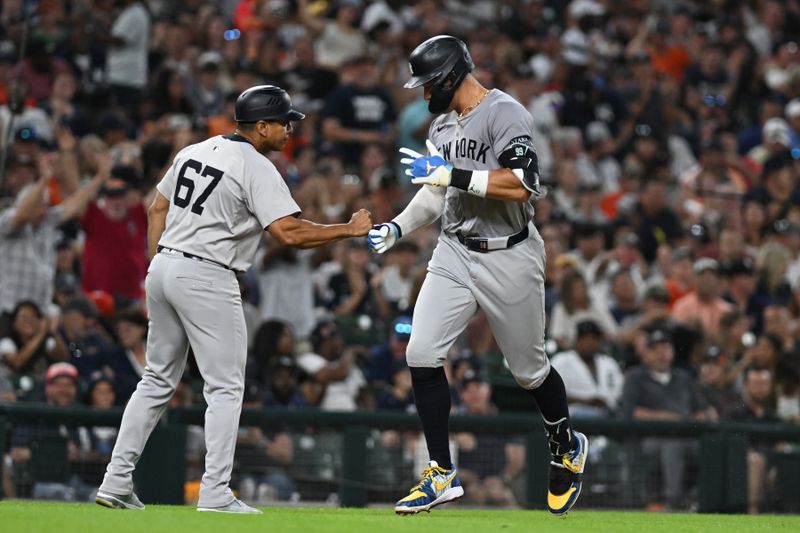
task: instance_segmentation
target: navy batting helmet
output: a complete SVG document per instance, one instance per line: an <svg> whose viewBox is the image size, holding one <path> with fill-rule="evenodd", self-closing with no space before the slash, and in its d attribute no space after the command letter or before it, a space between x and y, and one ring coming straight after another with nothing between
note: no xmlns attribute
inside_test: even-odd
<svg viewBox="0 0 800 533"><path fill-rule="evenodd" d="M290 121L298 121L305 118L304 114L292 108L290 97L287 92L279 87L271 85L262 85L249 88L240 94L236 100L234 118L236 122L249 123L256 122L261 120L281 122Z"/></svg>
<svg viewBox="0 0 800 533"><path fill-rule="evenodd" d="M431 96L428 108L431 113L440 114L448 108L456 90L467 74L474 69L474 64L465 43L459 39L445 34L428 39L414 49L410 56L409 65L412 76L405 84L405 88L415 88L433 81Z"/></svg>

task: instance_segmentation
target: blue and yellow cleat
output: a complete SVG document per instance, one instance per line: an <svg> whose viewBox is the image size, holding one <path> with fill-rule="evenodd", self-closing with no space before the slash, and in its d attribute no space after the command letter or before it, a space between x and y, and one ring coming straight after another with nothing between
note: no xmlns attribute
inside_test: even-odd
<svg viewBox="0 0 800 533"><path fill-rule="evenodd" d="M396 513L402 515L415 514L423 511L428 513L434 507L457 499L464 495L464 491L458 478L456 468L446 469L439 466L436 461L430 461L428 468L421 475L421 482L412 488L409 495L397 502L395 508Z"/></svg>
<svg viewBox="0 0 800 533"><path fill-rule="evenodd" d="M549 511L555 515L563 515L573 507L580 494L582 486L582 478L589 450L588 439L585 435L576 431L572 432L575 447L571 451L561 456L560 461L554 459L550 464L547 502Z"/></svg>

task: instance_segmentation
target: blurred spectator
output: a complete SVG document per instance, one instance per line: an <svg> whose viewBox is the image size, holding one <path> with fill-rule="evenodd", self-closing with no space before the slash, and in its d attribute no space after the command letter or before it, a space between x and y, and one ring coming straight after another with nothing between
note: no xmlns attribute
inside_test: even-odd
<svg viewBox="0 0 800 533"><path fill-rule="evenodd" d="M98 200L90 202L81 220L81 225L85 233L83 264L82 289L87 293L96 290L102 290L112 294L118 301L134 302L142 298L143 286L147 265L146 249L147 231L147 217L144 198L134 188L141 178L133 167L117 165L111 169L111 176L100 191Z"/></svg>
<svg viewBox="0 0 800 533"><path fill-rule="evenodd" d="M372 60L367 56L350 59L343 67L341 85L328 95L322 115L322 133L325 140L333 144L346 169L355 170L359 163L362 150L370 143L377 143L384 146L391 146L394 140L394 123L397 118L394 101L390 94L378 84L377 70Z"/></svg>
<svg viewBox="0 0 800 533"><path fill-rule="evenodd" d="M15 471L26 468L33 481L30 496L37 500L87 501L92 494L92 487L85 485L75 474L75 467L70 464L81 461L82 455L79 428L69 425L41 422L28 425L19 425L14 428L11 438L11 454ZM45 400L48 405L63 408L75 405L77 396L79 375L77 369L68 363L62 362L49 366L45 379Z"/></svg>
<svg viewBox="0 0 800 533"><path fill-rule="evenodd" d="M58 332L67 346L69 353L69 361L78 371L84 379L89 379L93 372L103 370L111 364L112 359L107 344L100 335L93 331L93 324L98 315L98 311L92 303L83 296L76 296L66 302L62 309L61 326Z"/></svg>
<svg viewBox="0 0 800 533"><path fill-rule="evenodd" d="M716 414L706 403L695 380L684 370L673 367L674 352L670 331L654 328L638 339L637 350L641 357L641 365L626 372L621 402L621 413L626 417L642 420L665 420L714 419ZM642 449L645 454L655 457L663 482L663 495L669 508L681 508L686 502L681 499L686 493L686 465L696 457L697 447L694 440L675 438L647 438L642 441Z"/></svg>
<svg viewBox="0 0 800 533"><path fill-rule="evenodd" d="M603 332L596 322L587 320L577 323L575 349L556 354L552 359L552 364L564 378L571 416L579 417L607 417L614 412L623 389L624 378L618 363L612 358L600 351L603 340Z"/></svg>
<svg viewBox="0 0 800 533"><path fill-rule="evenodd" d="M257 275L259 290L261 298L259 306L262 320L280 320L292 324L298 337L307 338L314 325L313 259L317 251L309 249L305 250L282 246L275 239L267 238L257 254L254 264L258 266Z"/></svg>
<svg viewBox="0 0 800 533"><path fill-rule="evenodd" d="M116 394L122 404L126 402L136 388L144 372L146 364L146 346L148 326L148 321L144 314L138 308L129 308L121 311L115 316L115 332L119 343L110 356L107 362L113 372L113 383Z"/></svg>
<svg viewBox="0 0 800 533"><path fill-rule="evenodd" d="M469 498L475 505L490 505L502 507L516 507L517 503L508 484L523 471L524 463L524 447L516 441L508 442L508 438L490 434L464 432L453 436L458 445L459 475ZM497 412L497 408L491 402L491 386L473 371L467 371L459 385L462 414L485 416L491 416Z"/></svg>
<svg viewBox="0 0 800 533"><path fill-rule="evenodd" d="M364 35L358 27L358 22L363 2L359 0L338 0L333 3L335 17L334 21L324 20L312 14L308 0L298 0L297 4L300 20L312 33L315 37L315 52L320 65L331 70L335 70L342 66L347 60L352 59L363 53L366 48L366 40ZM314 6L319 8L319 3Z"/></svg>
<svg viewBox="0 0 800 533"><path fill-rule="evenodd" d="M297 358L298 365L313 381L315 388L311 404L319 407L323 410L352 411L356 409L359 395L366 382L362 372L355 363L355 355L352 349L346 349L338 329L334 323L324 321L317 324L311 334L310 340L314 352L301 355Z"/></svg>
<svg viewBox="0 0 800 533"><path fill-rule="evenodd" d="M589 295L587 284L583 277L578 271L568 275L562 282L559 301L553 309L549 328L549 336L557 341L563 349L573 348L574 344L577 324L583 320L593 320L604 332L607 338L612 339L617 335L618 327L608 308L595 302Z"/></svg>
<svg viewBox="0 0 800 533"><path fill-rule="evenodd" d="M220 78L221 56L216 52L206 52L197 59L197 77L189 87L189 98L192 103L195 114L204 117L217 116L224 112L225 96Z"/></svg>
<svg viewBox="0 0 800 533"><path fill-rule="evenodd" d="M736 422L772 424L781 422L771 407L771 396L773 392L773 375L770 370L757 367L750 367L745 370L742 394L742 405L732 408L725 413L725 419ZM775 478L770 475L772 453L768 444L759 442L753 442L748 450L747 457L747 493L748 513L753 514L758 514L765 502L765 497L770 480Z"/></svg>
<svg viewBox="0 0 800 533"><path fill-rule="evenodd" d="M658 246L665 243L672 244L682 236L683 232L680 221L674 211L667 202L667 189L664 183L656 179L648 178L641 184L639 201L635 211L631 216L631 222L640 240L640 249L645 260L650 263L654 260Z"/></svg>
<svg viewBox="0 0 800 533"><path fill-rule="evenodd" d="M28 44L26 50L26 57L17 65L12 73L12 77L19 79L30 88L30 95L36 102L42 102L50 98L53 88L55 78L59 74L69 72L69 67L64 60L53 55L53 45L47 43L43 38L34 38Z"/></svg>
<svg viewBox="0 0 800 533"><path fill-rule="evenodd" d="M150 16L144 3L137 0L121 0L122 10L114 21L109 34L103 38L110 45L106 59L108 79L116 105L136 116L139 103L148 82L148 54L150 43Z"/></svg>
<svg viewBox="0 0 800 533"><path fill-rule="evenodd" d="M722 315L732 309L732 305L721 298L721 285L720 268L718 262L710 258L701 258L694 263L694 271L696 278L696 284L694 290L676 302L671 312L671 316L676 320L712 337L719 333L719 326Z"/></svg>
<svg viewBox="0 0 800 533"><path fill-rule="evenodd" d="M366 379L371 383L377 382L388 383L398 369L406 366L406 351L412 328L411 316L399 316L390 325L387 344L374 347L370 355L370 360L366 370Z"/></svg>
<svg viewBox="0 0 800 533"><path fill-rule="evenodd" d="M0 212L0 254L4 259L4 274L0 279L0 312L7 312L13 309L17 302L26 299L34 301L41 309L49 311L48 306L51 300L55 273L55 244L57 240L57 226L77 216L97 193L108 177L108 165L103 165L89 183L85 184L57 206L47 207L47 186L52 168L43 172L35 183L28 186L19 193L13 206Z"/></svg>
<svg viewBox="0 0 800 533"><path fill-rule="evenodd" d="M288 322L273 319L265 321L259 326L251 353L251 359L248 370L248 376L263 386L270 382L270 369L273 363L283 357L293 358L295 350L295 338L291 327Z"/></svg>
<svg viewBox="0 0 800 533"><path fill-rule="evenodd" d="M733 305L736 309L747 316L750 320L753 330L757 335L762 329L762 317L764 309L768 302L764 296L756 293L755 265L751 259L743 258L721 266L722 272L727 279L727 290L723 293L722 298Z"/></svg>
<svg viewBox="0 0 800 533"><path fill-rule="evenodd" d="M409 241L400 241L388 253L382 269L377 272L370 280L376 304L382 318L388 319L400 313L409 312L412 286L416 273L416 268L420 250L418 245Z"/></svg>
<svg viewBox="0 0 800 533"><path fill-rule="evenodd" d="M377 405L378 409L392 410L410 412L416 409L415 408L410 370L404 365L396 365L393 369L389 382L389 386L377 399Z"/></svg>
<svg viewBox="0 0 800 533"><path fill-rule="evenodd" d="M732 408L738 405L740 401L740 396L730 382L728 369L729 365L728 357L719 346L712 345L705 352L699 368L700 389L707 403L715 410L718 415L722 416Z"/></svg>
<svg viewBox="0 0 800 533"><path fill-rule="evenodd" d="M293 461L294 451L292 439L288 432L254 426L240 427L235 450L235 460L237 475L240 476L239 489L241 497L262 503L278 500L288 501L295 489L294 483L285 470ZM261 408L260 394L254 384L246 388L243 408Z"/></svg>
<svg viewBox="0 0 800 533"><path fill-rule="evenodd" d="M338 315L351 315L366 314L371 315L375 306L370 281L373 275L370 261L371 257L366 242L362 239L350 239L346 244L346 250L342 259L342 272L333 275L327 285L327 293L324 298L328 308Z"/></svg>
<svg viewBox="0 0 800 533"><path fill-rule="evenodd" d="M0 338L0 375L13 375L20 376L25 375L38 379L43 379L48 366L55 362L67 359L68 355L67 349L60 336L56 333L57 320L44 317L39 307L34 302L23 300L17 304L10 316L10 329L7 336Z"/></svg>
<svg viewBox="0 0 800 533"><path fill-rule="evenodd" d="M262 404L266 407L278 406L296 408L307 408L309 404L299 383L301 373L293 357L281 356L270 361L269 378L263 396Z"/></svg>

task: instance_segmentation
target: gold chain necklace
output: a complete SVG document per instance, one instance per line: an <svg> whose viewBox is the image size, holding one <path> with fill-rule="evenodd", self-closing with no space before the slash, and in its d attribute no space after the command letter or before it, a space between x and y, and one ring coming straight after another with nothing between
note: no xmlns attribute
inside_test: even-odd
<svg viewBox="0 0 800 533"><path fill-rule="evenodd" d="M458 120L461 120L467 113L471 111L479 105L483 100L493 89L486 89L482 95L475 103L470 106L466 107L458 116Z"/></svg>

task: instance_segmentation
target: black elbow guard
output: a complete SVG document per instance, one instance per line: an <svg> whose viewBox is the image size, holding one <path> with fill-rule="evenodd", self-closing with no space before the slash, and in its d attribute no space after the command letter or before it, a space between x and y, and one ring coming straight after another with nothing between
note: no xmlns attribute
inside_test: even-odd
<svg viewBox="0 0 800 533"><path fill-rule="evenodd" d="M536 195L541 194L539 182L539 171L538 158L529 135L513 138L508 145L498 157L499 163L505 168L512 170L518 177L521 181L524 187Z"/></svg>

